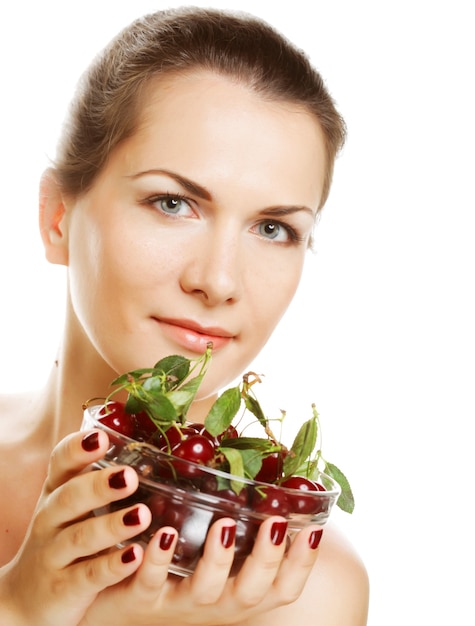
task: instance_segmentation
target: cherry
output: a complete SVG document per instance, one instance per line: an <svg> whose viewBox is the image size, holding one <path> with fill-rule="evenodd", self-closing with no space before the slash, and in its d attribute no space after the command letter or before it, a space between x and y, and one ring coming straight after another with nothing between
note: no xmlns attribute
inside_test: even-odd
<svg viewBox="0 0 475 626"><path fill-rule="evenodd" d="M255 490L252 499L252 507L255 512L262 513L268 515L280 515L286 517L289 513L291 508L285 491L279 487L271 485L266 486Z"/></svg>
<svg viewBox="0 0 475 626"><path fill-rule="evenodd" d="M215 452L215 448L208 438L202 435L197 434L186 437L172 448L172 455L191 462L206 465L214 456Z"/></svg>
<svg viewBox="0 0 475 626"><path fill-rule="evenodd" d="M204 478L200 483L200 490L205 493L211 494L229 502L231 511L236 511L248 506L249 498L249 492L247 487L245 485L238 493L230 487L226 488L220 487L215 476L209 475ZM221 504L219 508L227 508L225 504Z"/></svg>
<svg viewBox="0 0 475 626"><path fill-rule="evenodd" d="M262 460L262 465L259 471L255 477L255 480L260 482L273 483L281 477L283 469L283 463L285 456L283 449L272 453L266 456Z"/></svg>
<svg viewBox="0 0 475 626"><path fill-rule="evenodd" d="M165 496L158 494L153 494L145 501L151 512L153 518L158 518L164 515L167 508L167 500Z"/></svg>
<svg viewBox="0 0 475 626"><path fill-rule="evenodd" d="M211 511L193 507L183 503L173 501L169 501L166 509L161 519L161 526L172 526L178 531L179 535L173 559L173 563L188 568L192 567L201 554L202 549L213 515Z"/></svg>
<svg viewBox="0 0 475 626"><path fill-rule="evenodd" d="M152 517L151 523L144 533L144 536L148 542L157 530L164 525L162 520L168 505L168 501L165 496L158 494L153 494L141 501L145 503L151 511Z"/></svg>
<svg viewBox="0 0 475 626"><path fill-rule="evenodd" d="M170 453L173 448L191 435L196 435L197 431L192 427L186 426L180 427L173 425L168 428L164 433L161 433L157 439L157 447L165 452Z"/></svg>
<svg viewBox="0 0 475 626"><path fill-rule="evenodd" d="M199 434L195 434L189 436L181 441L172 448L171 454L179 459L201 465L206 465L214 458L215 452L215 447L211 441L205 436ZM179 462L173 464L177 471L181 476L189 478L197 477L202 475L199 469L187 463Z"/></svg>
<svg viewBox="0 0 475 626"><path fill-rule="evenodd" d="M133 416L125 411L125 404L118 401L109 401L106 405L102 406L98 412L100 422L117 432L128 437L133 438L134 432L134 420Z"/></svg>
<svg viewBox="0 0 475 626"><path fill-rule="evenodd" d="M231 439L238 438L239 434L236 428L232 425L231 425L224 431L218 437L220 441L222 441L227 439Z"/></svg>
<svg viewBox="0 0 475 626"><path fill-rule="evenodd" d="M234 553L235 551L234 559L231 571L231 575L237 574L241 567L245 559L251 552L253 548L255 539L259 528L259 523L251 520L246 520L236 519L236 525L235 546Z"/></svg>
<svg viewBox="0 0 475 626"><path fill-rule="evenodd" d="M216 492L217 496L239 504L242 507L246 507L248 504L249 496L248 489L245 487L243 487L238 494L231 488L226 489L222 489Z"/></svg>
<svg viewBox="0 0 475 626"><path fill-rule="evenodd" d="M210 440L215 447L219 446L221 440L220 436L216 436L212 435L202 424L200 431L199 429L198 433L203 436Z"/></svg>
<svg viewBox="0 0 475 626"><path fill-rule="evenodd" d="M133 420L135 424L134 436L133 438L140 441L149 441L156 435L157 431L157 427L145 411L142 411L133 415Z"/></svg>
<svg viewBox="0 0 475 626"><path fill-rule="evenodd" d="M302 476L294 475L284 480L281 484L282 487L288 488L296 491L295 494L286 493L292 512L304 514L310 514L320 512L322 504L321 500L325 500L325 498L316 498L314 494L317 492L325 491L325 488L317 482Z"/></svg>
<svg viewBox="0 0 475 626"><path fill-rule="evenodd" d="M194 430L197 434L201 434L204 429L204 427L202 423L194 422L186 422L185 427L189 429Z"/></svg>

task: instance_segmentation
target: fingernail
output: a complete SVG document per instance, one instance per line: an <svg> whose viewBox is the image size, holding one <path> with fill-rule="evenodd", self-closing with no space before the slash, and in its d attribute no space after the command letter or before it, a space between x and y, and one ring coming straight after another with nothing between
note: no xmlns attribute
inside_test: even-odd
<svg viewBox="0 0 475 626"><path fill-rule="evenodd" d="M283 541L286 535L288 524L287 522L274 522L271 528L271 541L274 545L279 546Z"/></svg>
<svg viewBox="0 0 475 626"><path fill-rule="evenodd" d="M121 556L121 559L124 564L129 563L135 560L136 556L135 557L134 547L132 546L123 552Z"/></svg>
<svg viewBox="0 0 475 626"><path fill-rule="evenodd" d="M309 537L309 545L312 550L314 550L318 548L323 533L323 529L313 530Z"/></svg>
<svg viewBox="0 0 475 626"><path fill-rule="evenodd" d="M228 548L232 546L234 542L236 533L236 525L229 526L223 526L221 533L221 542L224 548Z"/></svg>
<svg viewBox="0 0 475 626"><path fill-rule="evenodd" d="M138 507L127 512L123 517L123 521L124 525L129 526L133 526L138 525L141 523L140 518L139 511Z"/></svg>
<svg viewBox="0 0 475 626"><path fill-rule="evenodd" d="M165 551L169 550L173 542L175 534L171 533L164 532L160 537L159 544L160 549Z"/></svg>
<svg viewBox="0 0 475 626"><path fill-rule="evenodd" d="M88 452L91 452L99 448L99 432L93 432L86 435L83 439L81 443L83 449Z"/></svg>
<svg viewBox="0 0 475 626"><path fill-rule="evenodd" d="M123 469L119 471L110 475L108 480L110 488L117 489L123 489L126 485L125 474L125 470Z"/></svg>

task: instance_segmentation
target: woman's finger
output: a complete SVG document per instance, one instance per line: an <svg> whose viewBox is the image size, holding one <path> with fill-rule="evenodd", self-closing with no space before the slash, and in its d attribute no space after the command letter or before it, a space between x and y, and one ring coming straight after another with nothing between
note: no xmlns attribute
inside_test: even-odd
<svg viewBox="0 0 475 626"><path fill-rule="evenodd" d="M249 607L259 604L266 595L273 584L279 570L287 545L287 537L288 521L282 517L274 516L265 520L261 525L252 551L245 561L234 582L233 591L236 598L241 605Z"/></svg>
<svg viewBox="0 0 475 626"><path fill-rule="evenodd" d="M161 528L154 534L146 548L142 565L131 584L131 588L139 601L154 601L160 593L164 584L166 583L169 573L169 569L173 556L177 542L178 534L175 528L167 526Z"/></svg>
<svg viewBox="0 0 475 626"><path fill-rule="evenodd" d="M284 558L278 572L273 584L274 592L281 599L284 604L290 603L296 600L300 595L315 564L318 554L318 547L324 530L318 526L309 526L296 533L290 548Z"/></svg>
<svg viewBox="0 0 475 626"><path fill-rule="evenodd" d="M107 553L94 558L78 562L71 566L68 571L68 593L76 596L90 594L96 594L104 589L120 582L134 573L143 561L143 548L137 544L131 544L119 550Z"/></svg>
<svg viewBox="0 0 475 626"><path fill-rule="evenodd" d="M115 466L79 474L60 486L56 490L40 501L35 524L35 532L48 534L48 528L51 533L56 529L64 527L89 515L91 511L105 506L111 502L122 499L134 493L138 486L138 476L133 468L126 466Z"/></svg>
<svg viewBox="0 0 475 626"><path fill-rule="evenodd" d="M198 563L194 573L187 581L190 587L190 595L200 605L209 605L217 602L224 591L231 569L234 557L234 550L236 531L236 521L230 518L223 518L213 524L208 533L202 557Z"/></svg>
<svg viewBox="0 0 475 626"><path fill-rule="evenodd" d="M114 512L95 517L91 517L66 527L55 537L51 544L45 552L45 558L49 566L59 570L78 560L93 556L116 545L126 541L145 531L151 521L151 514L148 508L142 504L137 504L130 507Z"/></svg>
<svg viewBox="0 0 475 626"><path fill-rule="evenodd" d="M103 457L107 451L109 444L109 440L107 435L104 431L98 430L89 430L91 431L76 432L69 435L59 442L53 450L50 458L47 478L43 490L43 494L47 495L53 491L93 463Z"/></svg>

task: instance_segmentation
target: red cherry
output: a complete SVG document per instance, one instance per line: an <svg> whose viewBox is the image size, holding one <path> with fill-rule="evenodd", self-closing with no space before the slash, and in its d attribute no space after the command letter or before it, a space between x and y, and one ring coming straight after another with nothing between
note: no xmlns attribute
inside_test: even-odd
<svg viewBox="0 0 475 626"><path fill-rule="evenodd" d="M248 506L249 493L245 486L238 494L231 488L219 490L215 492L215 495L219 497L227 500L233 503L241 508Z"/></svg>
<svg viewBox="0 0 475 626"><path fill-rule="evenodd" d="M98 412L100 422L117 432L128 437L133 438L134 432L134 420L131 414L126 413L124 403L117 401L109 401L106 405L102 406Z"/></svg>
<svg viewBox="0 0 475 626"><path fill-rule="evenodd" d="M166 497L158 494L154 494L149 497L145 502L151 512L153 522L157 528L162 525L162 517L165 513L167 509L167 501Z"/></svg>
<svg viewBox="0 0 475 626"><path fill-rule="evenodd" d="M249 494L248 488L245 486L240 490L239 494L230 487L221 489L215 476L209 475L204 478L200 483L200 490L206 493L214 495L230 502L230 509L235 511L248 506Z"/></svg>
<svg viewBox="0 0 475 626"><path fill-rule="evenodd" d="M292 512L304 514L313 514L322 511L322 502L327 498L316 498L314 494L317 492L325 491L324 487L318 483L303 476L294 475L281 482L281 486L289 489L296 490L295 494L288 493L287 496Z"/></svg>
<svg viewBox="0 0 475 626"><path fill-rule="evenodd" d="M264 457L262 461L262 465L259 471L255 477L255 480L260 482L273 483L281 477L283 469L283 463L285 456L283 449L272 453Z"/></svg>
<svg viewBox="0 0 475 626"><path fill-rule="evenodd" d="M195 434L184 439L173 447L171 454L179 459L201 465L206 465L214 458L215 452L215 448L212 442L206 436ZM181 476L189 478L194 477L201 474L198 468L192 466L182 462L178 462L173 464L177 471Z"/></svg>
<svg viewBox="0 0 475 626"><path fill-rule="evenodd" d="M231 439L238 438L239 434L236 428L232 425L230 425L224 432L219 435L219 440L222 441L227 439Z"/></svg>
<svg viewBox="0 0 475 626"><path fill-rule="evenodd" d="M196 434L187 437L181 441L172 448L172 455L191 462L206 465L214 456L215 452L215 448L208 438L202 435Z"/></svg>
<svg viewBox="0 0 475 626"><path fill-rule="evenodd" d="M286 517L290 511L290 505L286 493L280 488L276 486L271 485L261 488L255 490L252 500L252 507L255 512L271 515L280 515Z"/></svg>
<svg viewBox="0 0 475 626"><path fill-rule="evenodd" d="M142 411L133 415L133 420L135 424L134 439L148 441L152 439L157 432L157 427L145 411Z"/></svg>
<svg viewBox="0 0 475 626"><path fill-rule="evenodd" d="M203 424L202 423L192 422L186 422L185 426L187 429L191 429L195 431L197 434L201 434L201 432L204 428Z"/></svg>
<svg viewBox="0 0 475 626"><path fill-rule="evenodd" d="M234 559L231 571L232 574L237 574L241 567L245 559L251 552L254 545L254 542L259 529L259 523L251 520L246 520L236 519L236 529L234 555Z"/></svg>
<svg viewBox="0 0 475 626"><path fill-rule="evenodd" d="M194 428L186 426L181 427L171 426L157 438L157 447L168 453L177 445L189 437L197 434Z"/></svg>
<svg viewBox="0 0 475 626"><path fill-rule="evenodd" d="M210 440L215 447L217 447L220 443L220 438L221 437L212 435L203 425L199 431L199 434L205 437Z"/></svg>

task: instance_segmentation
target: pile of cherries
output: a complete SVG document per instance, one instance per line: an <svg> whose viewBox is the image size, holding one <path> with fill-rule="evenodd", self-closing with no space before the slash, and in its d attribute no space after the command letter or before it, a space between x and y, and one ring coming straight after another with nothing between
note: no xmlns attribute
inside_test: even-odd
<svg viewBox="0 0 475 626"><path fill-rule="evenodd" d="M172 525L179 533L169 572L185 576L192 573L202 554L209 529L218 519L231 518L236 522L233 566L230 573L237 573L246 557L251 553L261 523L270 516L278 515L288 519L287 546L291 542L293 535L310 524L326 524L334 503L351 513L355 502L348 482L342 472L323 458L320 447L321 439L318 413L312 403L312 416L301 424L290 447L284 446L272 432L271 422L266 416L254 392L254 384L262 382L260 376L251 371L244 374L240 383L217 396L204 420L204 424L191 422L186 416L210 363L213 347L210 342L203 354L193 360L177 354L163 357L152 367L140 368L121 374L111 383L112 391L97 405L98 397L84 403L83 429L102 428L108 433L110 445L104 457L96 461L91 469L127 465L135 469L139 478L138 488L133 494L94 511L95 516L143 503L151 510L151 523L147 529L126 542L148 543L159 528ZM238 416L253 416L254 421L239 433L232 421ZM247 427L255 424L263 427L264 433L261 437L248 435Z"/></svg>
<svg viewBox="0 0 475 626"><path fill-rule="evenodd" d="M143 476L150 477L157 475L177 481L194 481L194 487L251 508L257 512L269 515L316 514L323 511L326 503L323 499L316 499L309 494L313 492L325 491L325 487L320 483L303 476L296 475L282 478L283 463L287 450L283 446L263 457L261 468L253 480L268 484L257 491L244 488L237 494L231 489L219 489L218 481L209 479L203 480L203 474L195 465L203 466L224 471L228 470L224 456L220 451L220 444L226 439L240 437L233 425L218 436L212 436L201 423L188 422L183 426L171 426L164 432L160 432L145 412L130 414L125 411L125 405L117 401L111 401L99 410L99 420L110 428L133 440L152 443L158 449L177 458L168 467L163 463L155 463L138 468Z"/></svg>

